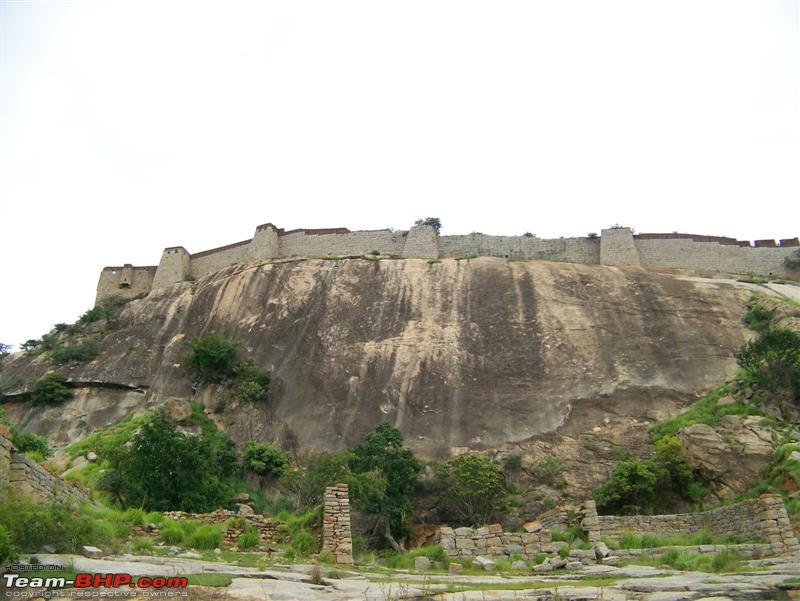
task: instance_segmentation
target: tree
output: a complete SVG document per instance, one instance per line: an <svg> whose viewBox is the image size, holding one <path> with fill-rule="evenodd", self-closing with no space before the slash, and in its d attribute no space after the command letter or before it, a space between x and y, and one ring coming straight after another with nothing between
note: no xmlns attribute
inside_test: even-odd
<svg viewBox="0 0 800 601"><path fill-rule="evenodd" d="M435 469L435 477L436 487L439 491L438 499L439 505L451 508L463 519L475 526L487 523L492 512L501 507L510 489L510 485L502 468L498 463L487 457L479 455L463 455L446 463L438 464Z"/></svg>
<svg viewBox="0 0 800 601"><path fill-rule="evenodd" d="M361 443L352 449L349 467L356 474L373 473L375 478L381 478L386 482L383 492L372 491L364 500L364 506L366 510L381 517L385 523L385 537L396 550L403 551L407 533L407 519L414 509L413 499L422 465L409 449L403 447L403 437L399 430L386 423L382 423L377 426L375 431L365 436ZM400 538L396 538L393 533L399 534Z"/></svg>
<svg viewBox="0 0 800 601"><path fill-rule="evenodd" d="M3 359L10 354L11 350L11 345L2 343L0 343L0 362L2 362L2 358Z"/></svg>
<svg viewBox="0 0 800 601"><path fill-rule="evenodd" d="M236 354L239 347L239 342L228 340L219 333L212 332L206 335L195 338L189 342L190 352L186 359L186 364L197 379L203 382L220 382L235 375L236 359Z"/></svg>
<svg viewBox="0 0 800 601"><path fill-rule="evenodd" d="M439 218L433 217L428 217L423 219L419 219L415 222L415 226L431 226L434 230L437 235L439 235L441 227L441 222Z"/></svg>
<svg viewBox="0 0 800 601"><path fill-rule="evenodd" d="M797 400L800 389L800 335L789 329L766 329L757 338L746 343L735 355L738 363L756 382L766 390L775 392L786 391L790 400Z"/></svg>
<svg viewBox="0 0 800 601"><path fill-rule="evenodd" d="M56 372L48 372L36 382L31 393L31 398L33 405L51 404L60 403L73 398L74 394L67 384L66 376Z"/></svg>
<svg viewBox="0 0 800 601"><path fill-rule="evenodd" d="M105 475L104 482L125 505L142 507L148 510L162 511L175 510L202 512L232 505L232 490L227 482L238 472L231 442L223 435L213 437L187 436L178 431L175 426L161 415L157 415L142 428L128 443L111 454L109 459L113 472Z"/></svg>
<svg viewBox="0 0 800 601"><path fill-rule="evenodd" d="M246 444L244 451L243 458L244 467L262 476L273 476L278 477L282 475L289 461L289 454L269 444L261 442L251 441Z"/></svg>
<svg viewBox="0 0 800 601"><path fill-rule="evenodd" d="M303 467L286 470L279 481L295 494L295 505L298 509L311 506L322 501L325 487L347 481L351 473L348 464L351 456L347 453L333 453L325 452L308 455Z"/></svg>
<svg viewBox="0 0 800 601"><path fill-rule="evenodd" d="M594 497L600 508L608 512L631 513L645 513L651 510L658 494L658 484L663 481L666 475L665 470L654 461L649 459L641 460L633 458L616 464L613 470L611 478L598 488L594 493Z"/></svg>

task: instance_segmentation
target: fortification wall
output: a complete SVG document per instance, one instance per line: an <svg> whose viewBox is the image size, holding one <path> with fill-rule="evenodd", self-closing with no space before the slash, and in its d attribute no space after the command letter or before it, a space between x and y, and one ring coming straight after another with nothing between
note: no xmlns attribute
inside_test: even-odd
<svg viewBox="0 0 800 601"><path fill-rule="evenodd" d="M673 268L694 269L707 271L780 276L789 274L784 266L785 258L791 256L797 249L791 246L761 247L740 246L716 242L696 241L689 238L680 239L635 239L634 243L638 254L641 266L647 268Z"/></svg>
<svg viewBox="0 0 800 601"><path fill-rule="evenodd" d="M131 298L149 293L151 289L156 272L158 266L151 266L135 267L127 263L127 265L106 267L102 270L98 283L96 295L96 304L103 298L117 295L126 298Z"/></svg>
<svg viewBox="0 0 800 601"><path fill-rule="evenodd" d="M250 250L251 239L226 246L190 255L190 267L189 271L192 278L198 279L206 275L216 272L229 266L239 264L251 259Z"/></svg>
<svg viewBox="0 0 800 601"><path fill-rule="evenodd" d="M34 461L24 455L17 453L10 439L10 432L4 428L0 428L0 497L9 490L24 496L37 503L62 502L72 502L79 503L90 499L89 492L73 482L67 482L58 476L51 473Z"/></svg>
<svg viewBox="0 0 800 601"><path fill-rule="evenodd" d="M298 256L305 257L344 256L365 255L377 250L384 255L401 255L405 242L405 232L399 232L388 230L362 231L327 234L309 234L304 231L283 234L278 238L279 248L279 256L284 257Z"/></svg>
<svg viewBox="0 0 800 601"><path fill-rule="evenodd" d="M439 258L455 258L475 256L495 256L516 259L543 260L592 264L600 264L600 238L575 238L541 239L535 237L517 236L493 236L477 233L468 235L446 236L439 237Z"/></svg>
<svg viewBox="0 0 800 601"><path fill-rule="evenodd" d="M115 294L131 297L193 277L199 278L233 265L255 260L291 257L361 256L377 252L385 256L431 259L494 256L512 259L541 260L615 266L641 266L646 268L695 269L700 271L781 276L796 275L787 271L783 262L800 249L798 238L784 239L777 245L774 240L756 240L755 247L732 238L673 233L634 235L629 228L616 227L603 230L600 237L541 239L531 236L492 236L479 233L438 237L431 226L414 226L409 231L373 230L351 232L345 228L285 231L268 223L258 226L253 238L191 255L182 247L165 248L158 267L108 267L103 270L98 283L97 300Z"/></svg>

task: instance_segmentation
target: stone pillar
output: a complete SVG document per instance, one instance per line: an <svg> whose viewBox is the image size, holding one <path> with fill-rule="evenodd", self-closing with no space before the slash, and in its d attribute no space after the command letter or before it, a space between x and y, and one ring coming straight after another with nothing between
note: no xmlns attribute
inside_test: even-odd
<svg viewBox="0 0 800 601"><path fill-rule="evenodd" d="M582 530L586 532L588 542L593 543L601 541L601 534L599 530L599 520L596 507L596 502L593 500L586 500L581 506L578 512L578 516Z"/></svg>
<svg viewBox="0 0 800 601"><path fill-rule="evenodd" d="M795 552L799 550L798 540L794 533L790 519L781 496L776 494L766 494L759 497L761 508L757 518L760 523L761 529L768 542L775 544L782 544L787 552Z"/></svg>
<svg viewBox="0 0 800 601"><path fill-rule="evenodd" d="M323 539L322 551L330 553L335 563L349 565L353 564L348 485L339 483L335 486L327 487L325 492L324 500Z"/></svg>
<svg viewBox="0 0 800 601"><path fill-rule="evenodd" d="M434 259L438 259L438 240L435 230L430 225L412 227L407 233L402 255L403 258L413 258Z"/></svg>
<svg viewBox="0 0 800 601"><path fill-rule="evenodd" d="M629 228L618 227L602 230L600 248L600 265L628 266L632 265L636 266L640 266L640 259L635 244L632 232Z"/></svg>
<svg viewBox="0 0 800 601"><path fill-rule="evenodd" d="M168 286L186 280L190 273L190 257L187 251L182 247L169 247L164 250L152 284L152 288L159 288Z"/></svg>

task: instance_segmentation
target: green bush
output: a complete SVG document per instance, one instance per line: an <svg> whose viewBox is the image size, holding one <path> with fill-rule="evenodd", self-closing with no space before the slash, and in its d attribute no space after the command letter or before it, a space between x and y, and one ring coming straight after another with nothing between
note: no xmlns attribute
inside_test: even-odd
<svg viewBox="0 0 800 601"><path fill-rule="evenodd" d="M220 526L216 525L206 524L197 528L193 533L189 535L186 542L191 547L199 550L221 548L222 540L222 532Z"/></svg>
<svg viewBox="0 0 800 601"><path fill-rule="evenodd" d="M510 472L515 473L520 471L522 467L522 462L523 458L521 454L517 453L506 456L503 460L503 464L505 469Z"/></svg>
<svg viewBox="0 0 800 601"><path fill-rule="evenodd" d="M7 528L0 523L0 566L4 566L11 562L16 560L18 556L18 551L12 539L11 534Z"/></svg>
<svg viewBox="0 0 800 601"><path fill-rule="evenodd" d="M748 308L742 320L753 330L759 332L763 332L770 328L774 317L774 311L767 308L758 300L758 297L752 297L748 305Z"/></svg>
<svg viewBox="0 0 800 601"><path fill-rule="evenodd" d="M46 458L52 456L52 450L49 445L47 439L43 436L32 433L21 432L13 430L13 443L19 452L24 453L37 453Z"/></svg>
<svg viewBox="0 0 800 601"><path fill-rule="evenodd" d="M162 527L160 535L163 542L171 545L175 545L183 542L184 538L184 532L176 523L168 523Z"/></svg>
<svg viewBox="0 0 800 601"><path fill-rule="evenodd" d="M234 374L237 380L233 390L234 394L241 400L253 402L263 401L267 399L270 381L270 376L268 372L256 368L251 361L241 361L234 367Z"/></svg>
<svg viewBox="0 0 800 601"><path fill-rule="evenodd" d="M237 541L237 545L240 550L244 551L252 549L258 546L260 542L260 535L258 530L250 528L240 534Z"/></svg>
<svg viewBox="0 0 800 601"><path fill-rule="evenodd" d="M185 362L196 379L202 382L221 382L235 375L235 368L237 364L236 355L239 346L238 342L229 340L217 332L212 332L206 335L197 337L188 343L190 350Z"/></svg>
<svg viewBox="0 0 800 601"><path fill-rule="evenodd" d="M512 490L500 465L488 457L477 455L462 455L446 463L437 465L435 469L435 479L438 492L437 500L439 505L455 511L461 518L474 525L479 525L487 522L492 512L503 506L507 496Z"/></svg>
<svg viewBox="0 0 800 601"><path fill-rule="evenodd" d="M738 363L745 371L762 389L778 393L786 392L791 400L797 399L800 388L800 334L788 329L768 329L760 334L757 338L746 343L735 355Z"/></svg>
<svg viewBox="0 0 800 601"><path fill-rule="evenodd" d="M250 441L245 446L243 457L244 467L255 472L260 475L269 475L277 477L281 476L289 462L289 455L269 444L260 442Z"/></svg>
<svg viewBox="0 0 800 601"><path fill-rule="evenodd" d="M557 476L563 473L565 465L563 460L554 456L545 456L538 461L531 469L531 475L543 483L552 483Z"/></svg>
<svg viewBox="0 0 800 601"><path fill-rule="evenodd" d="M441 222L439 218L433 217L426 217L428 218L419 219L415 221L415 226L431 226L434 230L437 236L439 235L441 227Z"/></svg>
<svg viewBox="0 0 800 601"><path fill-rule="evenodd" d="M62 346L57 346L49 352L49 357L56 363L60 365L67 364L77 364L92 360L100 354L101 350L101 343L95 340L88 340L74 344L69 344Z"/></svg>
<svg viewBox="0 0 800 601"><path fill-rule="evenodd" d="M32 404L36 406L46 404L60 403L73 398L73 392L67 385L67 381L65 376L56 372L48 372L37 381L33 388L31 395Z"/></svg>

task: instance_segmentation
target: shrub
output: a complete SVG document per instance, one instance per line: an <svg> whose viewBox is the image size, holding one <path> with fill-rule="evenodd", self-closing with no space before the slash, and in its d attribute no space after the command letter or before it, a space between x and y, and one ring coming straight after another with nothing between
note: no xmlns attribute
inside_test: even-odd
<svg viewBox="0 0 800 601"><path fill-rule="evenodd" d="M222 532L220 526L217 525L205 524L196 529L193 533L188 536L187 543L192 548L201 550L208 549L214 549L220 547L222 543Z"/></svg>
<svg viewBox="0 0 800 601"><path fill-rule="evenodd" d="M800 270L800 250L796 250L793 255L788 256L784 258L784 264L787 270Z"/></svg>
<svg viewBox="0 0 800 601"><path fill-rule="evenodd" d="M38 405L60 403L73 398L73 392L67 385L67 381L64 375L56 372L48 372L37 381L31 393L31 399L34 406Z"/></svg>
<svg viewBox="0 0 800 601"><path fill-rule="evenodd" d="M237 541L238 548L242 551L252 549L258 546L260 542L260 535L257 529L247 529L241 533Z"/></svg>
<svg viewBox="0 0 800 601"><path fill-rule="evenodd" d="M176 523L166 523L161 530L161 538L164 543L173 545L182 543L184 539L184 532Z"/></svg>
<svg viewBox="0 0 800 601"><path fill-rule="evenodd" d="M12 561L16 560L18 556L18 552L11 537L11 534L5 526L0 525L0 566L4 566Z"/></svg>
<svg viewBox="0 0 800 601"><path fill-rule="evenodd" d="M763 389L776 392L787 391L791 399L796 399L800 385L800 334L788 329L770 329L761 333L757 338L746 343L735 355L738 363Z"/></svg>
<svg viewBox="0 0 800 601"><path fill-rule="evenodd" d="M750 301L746 312L742 320L752 329L758 332L766 331L770 326L774 317L774 311L766 308L759 301L757 297L753 297Z"/></svg>
<svg viewBox="0 0 800 601"><path fill-rule="evenodd" d="M322 501L325 487L347 480L350 473L348 466L349 455L345 453L324 453L312 454L308 456L303 467L285 471L279 482L295 494L295 507L302 508L311 506Z"/></svg>
<svg viewBox="0 0 800 601"><path fill-rule="evenodd" d="M48 457L52 455L52 450L49 446L47 439L43 436L37 435L33 433L29 433L13 431L13 442L18 451L22 453L27 453L34 452L39 454L44 457Z"/></svg>
<svg viewBox="0 0 800 601"><path fill-rule="evenodd" d="M488 457L477 455L463 455L443 464L436 465L435 474L436 483L439 490L438 501L439 505L451 508L462 518L475 526L487 522L492 512L502 506L506 496L510 491L510 486L500 465Z"/></svg>
<svg viewBox="0 0 800 601"><path fill-rule="evenodd" d="M189 342L190 352L186 359L186 364L196 378L203 382L220 382L234 375L234 370L236 366L236 353L239 347L239 343L227 339L219 333L212 332L206 335L195 338Z"/></svg>
<svg viewBox="0 0 800 601"><path fill-rule="evenodd" d="M522 455L517 453L506 456L503 460L503 464L505 469L510 472L515 473L520 471L522 467Z"/></svg>
<svg viewBox="0 0 800 601"><path fill-rule="evenodd" d="M266 400L269 388L270 380L270 376L268 372L256 368L251 361L240 361L234 368L234 374L238 381L235 385L233 391L236 396L242 400L254 402Z"/></svg>
<svg viewBox="0 0 800 601"><path fill-rule="evenodd" d="M246 444L243 456L244 467L253 471L260 475L270 475L278 477L282 475L289 461L289 457L288 453L282 451L269 444L259 442L251 441Z"/></svg>
<svg viewBox="0 0 800 601"><path fill-rule="evenodd" d="M552 483L556 476L560 475L563 471L565 466L564 461L557 457L551 456L545 456L536 463L531 470L531 475L544 483Z"/></svg>
<svg viewBox="0 0 800 601"><path fill-rule="evenodd" d="M651 460L630 459L616 464L613 470L611 478L594 491L594 498L601 509L615 513L637 513L648 512L652 507L658 493L658 483L664 479L663 469Z"/></svg>
<svg viewBox="0 0 800 601"><path fill-rule="evenodd" d="M70 344L63 346L57 346L49 352L49 357L56 363L61 365L82 363L93 359L99 355L101 351L101 344L95 340L88 340L75 344Z"/></svg>

